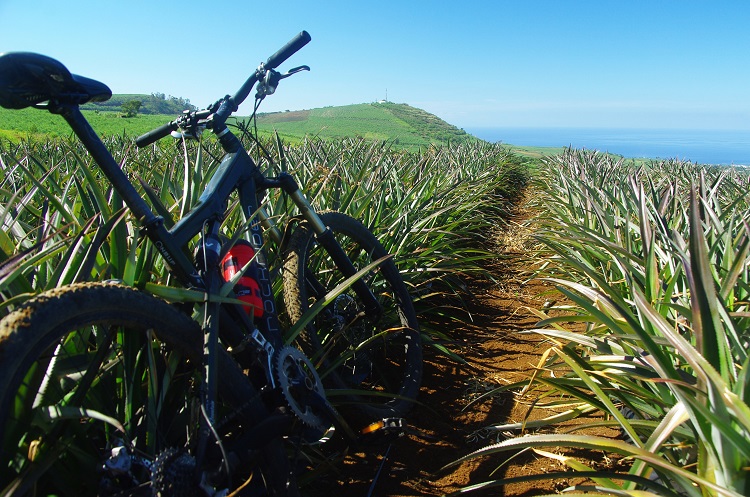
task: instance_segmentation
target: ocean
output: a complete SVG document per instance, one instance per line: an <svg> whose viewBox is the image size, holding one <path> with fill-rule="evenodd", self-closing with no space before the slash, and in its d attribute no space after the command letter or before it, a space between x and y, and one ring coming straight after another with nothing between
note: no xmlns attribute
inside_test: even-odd
<svg viewBox="0 0 750 497"><path fill-rule="evenodd" d="M630 158L646 158L663 159L674 158L701 164L734 165L750 165L750 130L699 130L667 129L618 129L596 128L521 128L468 128L464 131L484 140L522 146L565 147L582 148L617 154Z"/></svg>

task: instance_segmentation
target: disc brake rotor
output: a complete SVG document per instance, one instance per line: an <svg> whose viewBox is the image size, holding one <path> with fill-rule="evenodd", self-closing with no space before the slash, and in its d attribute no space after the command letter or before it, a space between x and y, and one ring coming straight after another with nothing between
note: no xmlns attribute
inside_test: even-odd
<svg viewBox="0 0 750 497"><path fill-rule="evenodd" d="M333 305L334 329L335 334L345 337L350 349L351 357L344 362L344 368L348 373L348 380L351 385L359 385L370 375L372 367L372 361L370 349L357 350L360 344L371 338L371 331L368 327L368 320L359 316L359 309L356 301L351 296L344 294L336 298Z"/></svg>

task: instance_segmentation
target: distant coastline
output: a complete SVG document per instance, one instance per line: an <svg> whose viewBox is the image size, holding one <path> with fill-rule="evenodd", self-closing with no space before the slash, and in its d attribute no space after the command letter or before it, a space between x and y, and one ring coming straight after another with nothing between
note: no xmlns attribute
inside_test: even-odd
<svg viewBox="0 0 750 497"><path fill-rule="evenodd" d="M464 128L469 133L483 140L523 146L583 148L622 155L629 158L649 158L662 159L675 158L701 164L740 165L750 165L750 130L636 129L594 128L533 128L523 127L513 128L507 127L489 128L489 127Z"/></svg>

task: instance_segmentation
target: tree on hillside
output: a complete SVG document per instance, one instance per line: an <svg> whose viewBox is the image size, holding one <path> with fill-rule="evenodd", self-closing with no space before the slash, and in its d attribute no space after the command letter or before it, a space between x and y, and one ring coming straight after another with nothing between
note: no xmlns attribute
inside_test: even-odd
<svg viewBox="0 0 750 497"><path fill-rule="evenodd" d="M142 104L142 100L130 100L125 102L121 105L121 109L124 114L124 117L130 118L135 117L140 109Z"/></svg>

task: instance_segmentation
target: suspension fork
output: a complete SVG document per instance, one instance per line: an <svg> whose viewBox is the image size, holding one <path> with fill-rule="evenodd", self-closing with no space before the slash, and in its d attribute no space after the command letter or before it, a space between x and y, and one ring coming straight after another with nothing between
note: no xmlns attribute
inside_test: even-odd
<svg viewBox="0 0 750 497"><path fill-rule="evenodd" d="M290 174L281 172L277 180L284 192L288 194L312 229L318 242L327 252L346 278L354 276L358 271L344 250L335 238L331 229L327 226L301 191L297 183ZM366 314L374 319L382 313L382 307L366 283L358 278L352 285L353 290L364 303Z"/></svg>

